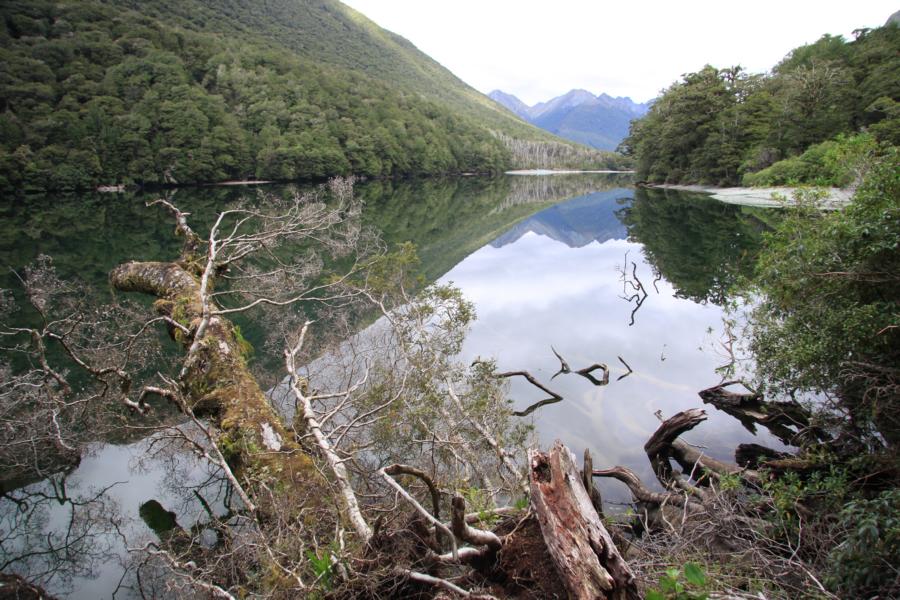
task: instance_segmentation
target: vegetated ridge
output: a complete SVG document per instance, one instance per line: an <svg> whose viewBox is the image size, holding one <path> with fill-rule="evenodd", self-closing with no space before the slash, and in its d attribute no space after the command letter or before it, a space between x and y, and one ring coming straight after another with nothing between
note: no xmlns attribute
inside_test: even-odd
<svg viewBox="0 0 900 600"><path fill-rule="evenodd" d="M638 177L652 183L690 183L764 186L803 183L844 187L859 182L862 174L857 167L881 145L900 144L900 27L891 19L884 27L854 31L855 39L849 42L841 36L825 35L814 43L794 49L768 74L749 74L739 66L722 69L708 66L696 73L690 73L668 88L642 119L633 123L622 150L635 157Z"/></svg>
<svg viewBox="0 0 900 600"><path fill-rule="evenodd" d="M636 103L627 97L612 97L604 93L596 96L586 90L574 89L565 94L544 102L529 106L513 95L497 90L490 93L489 97L526 121L558 136L602 150L614 151L628 133L631 120L644 116L649 108L649 103Z"/></svg>
<svg viewBox="0 0 900 600"><path fill-rule="evenodd" d="M184 0L51 2L23 0L3 3L0 50L5 67L0 79L0 188L33 190L90 188L102 184L181 184L252 178L283 180L319 178L335 175L402 176L471 172L494 173L511 167L613 167L619 158L561 141L519 121L398 36L384 30L336 0L277 0L260 5L249 0ZM524 155L512 141L542 144L544 152Z"/></svg>

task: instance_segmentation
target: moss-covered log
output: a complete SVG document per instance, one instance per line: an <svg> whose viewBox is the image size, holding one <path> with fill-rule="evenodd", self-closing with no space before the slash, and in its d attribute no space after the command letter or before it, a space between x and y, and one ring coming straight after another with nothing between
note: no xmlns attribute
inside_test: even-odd
<svg viewBox="0 0 900 600"><path fill-rule="evenodd" d="M201 338L196 343L180 329L172 327L173 337L189 350L180 383L185 400L194 413L208 416L221 432L215 442L239 479L248 486L251 494L263 484L282 490L293 488L307 489L314 483L321 484L321 478L309 457L303 452L272 407L248 367L233 325L228 319L213 315L209 318ZM111 284L120 291L145 293L156 297L155 308L159 313L168 317L195 334L203 317L203 299L201 295L199 277L180 263L146 262L128 262L114 269L110 276Z"/></svg>

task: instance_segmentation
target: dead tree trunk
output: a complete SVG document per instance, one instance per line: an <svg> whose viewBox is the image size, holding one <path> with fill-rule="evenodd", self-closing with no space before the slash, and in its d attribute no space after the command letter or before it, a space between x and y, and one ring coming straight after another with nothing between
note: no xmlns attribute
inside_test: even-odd
<svg viewBox="0 0 900 600"><path fill-rule="evenodd" d="M740 393L729 391L726 387L740 382L726 382L719 385L699 391L699 395L705 404L710 404L738 419L747 430L755 434L757 425L762 425L785 444L796 445L803 440L816 441L827 441L831 439L827 432L811 424L811 415L805 408L795 401L767 401L759 393Z"/></svg>
<svg viewBox="0 0 900 600"><path fill-rule="evenodd" d="M656 475L659 480L666 488L671 490L678 489L672 471L670 460L672 456L672 445L681 434L691 429L707 418L705 412L700 409L692 409L678 413L664 421L645 444L644 448Z"/></svg>
<svg viewBox="0 0 900 600"><path fill-rule="evenodd" d="M277 483L286 489L309 490L311 482L321 482L321 477L310 459L293 439L268 401L248 367L230 321L220 316L204 317L200 278L179 263L145 262L129 262L115 268L110 275L111 284L120 291L145 293L156 297L155 307L158 313L169 317L193 333L192 337L185 336L180 329L173 330L173 337L190 351L186 358L180 383L187 404L192 411L209 416L221 432L216 442L240 481L253 487ZM201 332L198 325L205 320L205 326Z"/></svg>
<svg viewBox="0 0 900 600"><path fill-rule="evenodd" d="M573 456L558 440L548 453L529 451L531 502L535 512L549 553L559 575L572 599L632 600L638 598L635 577L618 551L593 506Z"/></svg>
<svg viewBox="0 0 900 600"><path fill-rule="evenodd" d="M698 483L707 483L708 477L717 478L723 475L738 475L750 482L755 482L759 479L756 472L742 468L736 464L719 460L706 455L697 448L677 438L708 418L702 409L690 409L674 415L663 422L645 445L645 450L656 474L661 483L669 489L673 489L674 480L670 459L675 459L685 474Z"/></svg>

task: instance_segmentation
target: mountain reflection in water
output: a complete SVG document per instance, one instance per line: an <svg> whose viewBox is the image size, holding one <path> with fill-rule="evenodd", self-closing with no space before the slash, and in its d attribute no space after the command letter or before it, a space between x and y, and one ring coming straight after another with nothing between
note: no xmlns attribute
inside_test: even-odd
<svg viewBox="0 0 900 600"><path fill-rule="evenodd" d="M692 294L686 294L664 277L653 283L660 272L648 259L645 242L632 234L640 231L636 220L650 209L636 204L658 201L625 188L577 197L531 216L462 261L441 279L456 284L475 305L478 317L466 341L463 358L494 357L500 371L527 370L566 400L541 408L531 415L541 444L546 446L559 437L577 456L590 447L597 469L620 464L634 469L646 482L655 481L642 446L659 424L655 411L665 416L702 404L696 392L721 381L715 369L727 360L715 347L723 329L723 307L706 300L706 294L697 288L696 281L718 282L723 276L707 277L701 270L730 274L731 267L716 263L726 251L718 251L703 264L696 261L689 267ZM711 456L731 460L737 443L753 441L779 448L780 444L768 434L751 435L736 420L709 407L709 420L684 436L687 441L704 446ZM700 197L667 198L682 215L716 213L720 218L707 222L708 227L746 228L747 217L739 209ZM551 346L576 370L598 362L610 365L610 385L599 387L574 374L549 378L560 368ZM648 296L629 327L633 304L624 299L621 274L627 255L629 276L632 262ZM515 408L519 411L547 395L518 377L509 384ZM606 500L628 500L628 492L617 483L603 479L600 483ZM654 231L688 243L674 221L666 231ZM618 382L617 377L628 372L616 357L621 356L635 372ZM729 231L707 232L706 237L730 237ZM669 263L676 263L678 256L664 256ZM700 243L696 232L686 233Z"/></svg>

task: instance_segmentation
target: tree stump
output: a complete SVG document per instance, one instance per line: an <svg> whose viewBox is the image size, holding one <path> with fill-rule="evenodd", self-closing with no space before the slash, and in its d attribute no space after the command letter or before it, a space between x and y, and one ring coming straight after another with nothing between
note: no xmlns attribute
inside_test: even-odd
<svg viewBox="0 0 900 600"><path fill-rule="evenodd" d="M558 573L571 599L634 600L639 598L634 575L618 551L594 508L572 454L561 442L557 441L548 453L529 451L531 503L537 517L546 546Z"/></svg>

